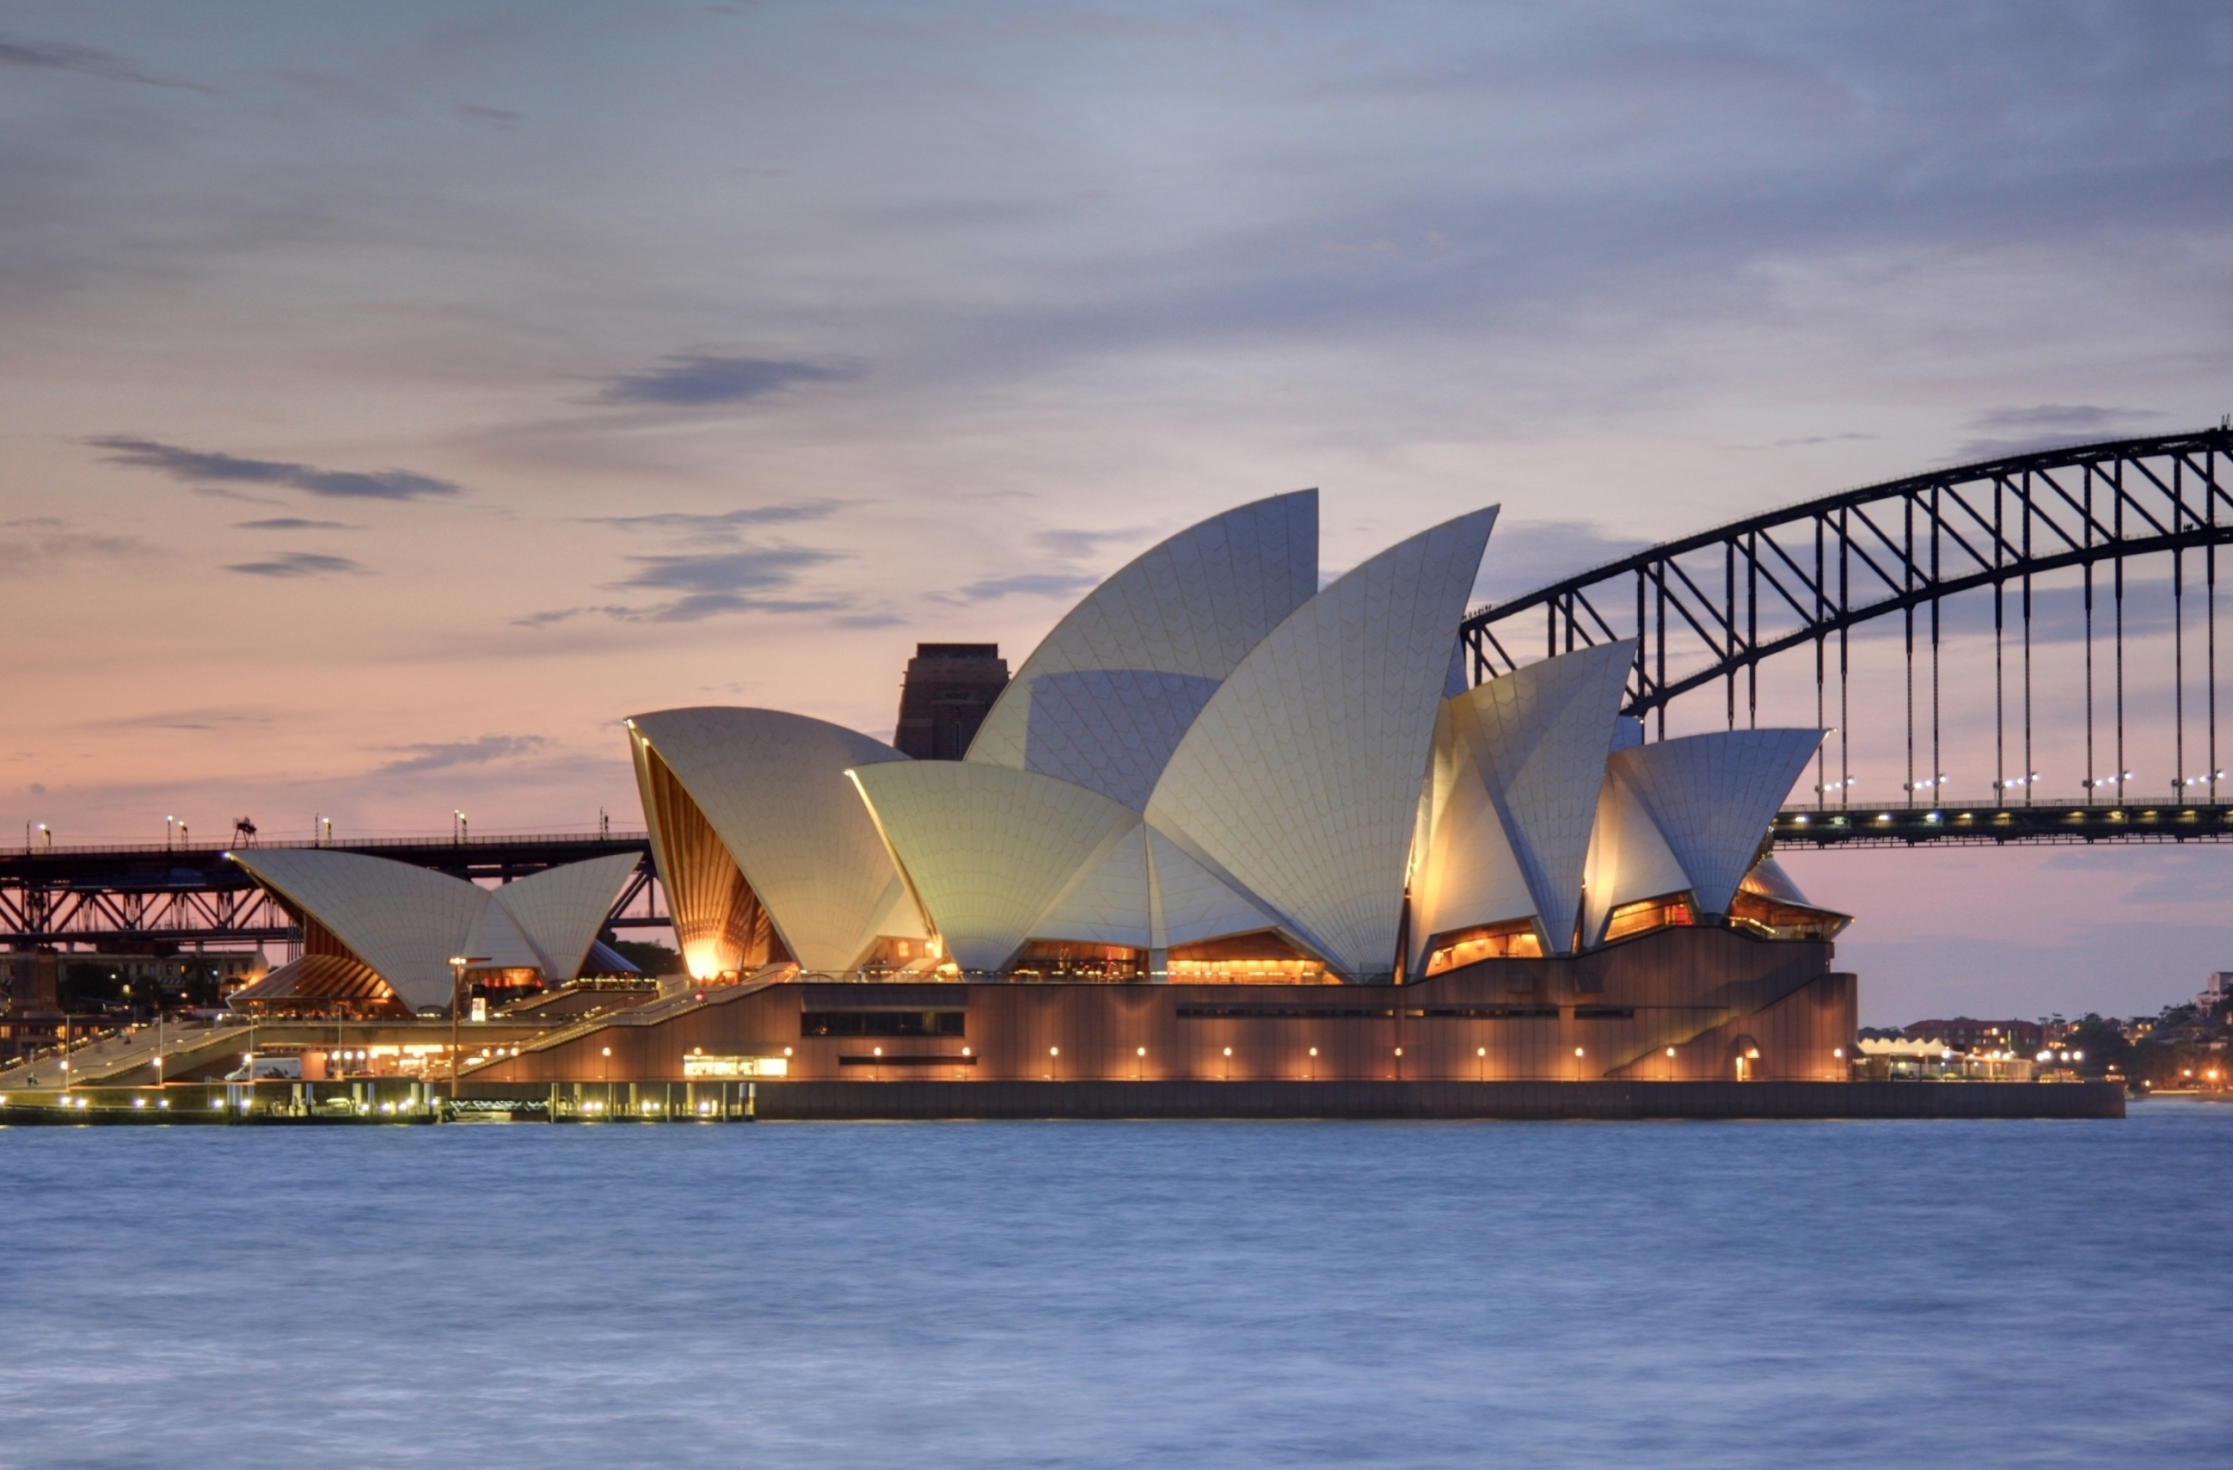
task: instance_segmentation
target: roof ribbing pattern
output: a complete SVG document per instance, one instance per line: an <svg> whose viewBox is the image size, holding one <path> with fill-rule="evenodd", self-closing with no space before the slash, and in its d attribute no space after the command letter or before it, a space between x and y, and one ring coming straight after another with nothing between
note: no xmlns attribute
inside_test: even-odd
<svg viewBox="0 0 2233 1470"><path fill-rule="evenodd" d="M548 974L542 956L507 909L493 901L484 905L465 938L454 952L473 961L473 968L515 969L520 968L535 969Z"/></svg>
<svg viewBox="0 0 2233 1470"><path fill-rule="evenodd" d="M1551 953L1571 953L1580 907L1584 870L1607 760L1613 744L1623 685L1637 645L1632 639L1551 658L1490 681L1447 703L1453 734L1466 759L1457 780L1461 788L1469 773L1486 787L1525 880Z"/></svg>
<svg viewBox="0 0 2233 1470"><path fill-rule="evenodd" d="M1125 668L1039 675L1031 692L1026 768L1094 789L1137 810L1144 807L1161 772L1190 725L1219 686L1215 678Z"/></svg>
<svg viewBox="0 0 2233 1470"><path fill-rule="evenodd" d="M454 981L450 959L457 956L491 899L485 889L439 872L361 854L315 849L252 849L233 853L233 860L291 904L315 918L386 982L411 1008L450 1007Z"/></svg>
<svg viewBox="0 0 2233 1470"><path fill-rule="evenodd" d="M1587 945L1601 942L1611 912L1623 904L1680 893L1692 883L1642 802L1615 767L1608 767L1603 778L1585 871L1583 931Z"/></svg>
<svg viewBox="0 0 2233 1470"><path fill-rule="evenodd" d="M895 897L900 879L869 816L844 772L908 759L880 741L822 720L766 709L699 707L640 715L629 721L633 737L649 744L714 829L792 956L808 971L841 970L855 965L878 936L925 937L921 925Z"/></svg>
<svg viewBox="0 0 2233 1470"><path fill-rule="evenodd" d="M1169 948L1224 936L1275 928L1275 920L1186 852L1171 837L1149 825L1146 829L1153 883L1151 926L1154 948Z"/></svg>
<svg viewBox="0 0 2233 1470"><path fill-rule="evenodd" d="M1078 941L1142 948L1151 948L1149 879L1146 828L1136 822L1096 865L1083 873L1032 927L1029 938Z"/></svg>
<svg viewBox="0 0 2233 1470"><path fill-rule="evenodd" d="M1756 856L1762 836L1824 736L1815 729L1753 729L1711 733L1661 741L1617 752L1610 763L1614 772L1634 790L1688 876L1701 913L1723 915Z"/></svg>
<svg viewBox="0 0 2233 1470"><path fill-rule="evenodd" d="M1080 874L1089 876L1141 821L1138 813L1090 789L1038 774L985 764L924 761L867 765L852 774L890 849L944 944L945 955L965 970L992 971L1005 968Z"/></svg>
<svg viewBox="0 0 2233 1470"><path fill-rule="evenodd" d="M1115 573L1064 618L1019 669L979 730L966 761L1037 772L1084 784L1138 808L1209 692L1268 634L1317 591L1317 492L1306 490L1267 498L1203 521L1155 546Z"/></svg>
<svg viewBox="0 0 2233 1470"><path fill-rule="evenodd" d="M637 857L620 854L555 867L492 891L436 871L361 854L321 849L250 849L233 852L233 860L281 898L325 928L413 1008L450 1006L454 981L452 958L471 958L477 967L534 968L553 981L572 980Z"/></svg>
<svg viewBox="0 0 2233 1470"><path fill-rule="evenodd" d="M1451 701L1446 701L1437 724L1434 770L1424 804L1429 812L1421 862L1414 877L1415 933L1423 940L1483 925L1531 917L1537 906L1487 788L1458 738ZM1414 945L1414 966L1422 971L1429 954L1427 944Z"/></svg>
<svg viewBox="0 0 2233 1470"><path fill-rule="evenodd" d="M1404 883L1456 623L1461 616L1496 514L1492 508L1460 517L1389 548L1346 574L1300 607L1242 659L1193 724L1157 784L1147 812L1155 825L1177 834L1280 915L1289 931L1351 980L1390 973L1397 947Z"/></svg>
<svg viewBox="0 0 2233 1470"><path fill-rule="evenodd" d="M574 980L613 903L639 863L635 854L621 853L556 867L512 881L493 891L493 899L510 915L536 951L545 977L558 981Z"/></svg>

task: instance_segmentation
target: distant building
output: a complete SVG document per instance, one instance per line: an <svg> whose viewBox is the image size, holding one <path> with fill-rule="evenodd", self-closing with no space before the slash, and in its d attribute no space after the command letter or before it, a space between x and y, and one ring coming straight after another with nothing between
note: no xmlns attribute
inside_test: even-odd
<svg viewBox="0 0 2233 1470"><path fill-rule="evenodd" d="M2197 995L2196 1002L2198 1009L2206 1016L2213 1016L2217 1010L2229 997L2233 997L2233 972L2214 972L2207 977L2203 988Z"/></svg>
<svg viewBox="0 0 2233 1470"><path fill-rule="evenodd" d="M1009 669L996 644L921 643L907 665L894 742L895 749L917 760L963 760L986 717L1009 683Z"/></svg>
<svg viewBox="0 0 2233 1470"><path fill-rule="evenodd" d="M1935 1041L1961 1052L2011 1051L2023 1055L2034 1054L2049 1043L2039 1022L2018 1020L1981 1020L1965 1017L1919 1021L1904 1028L1904 1036L1919 1041Z"/></svg>

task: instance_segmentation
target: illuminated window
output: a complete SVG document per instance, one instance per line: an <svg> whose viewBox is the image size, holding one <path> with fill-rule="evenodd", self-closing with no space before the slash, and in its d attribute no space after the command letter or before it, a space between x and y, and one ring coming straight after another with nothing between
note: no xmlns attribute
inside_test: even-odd
<svg viewBox="0 0 2233 1470"><path fill-rule="evenodd" d="M1752 887L1750 877L1731 903L1730 918L1732 925L1768 938L1798 940L1827 940L1833 938L1851 922L1850 916L1793 903L1763 894Z"/></svg>
<svg viewBox="0 0 2233 1470"><path fill-rule="evenodd" d="M1425 974L1431 976L1484 960L1502 958L1540 958L1544 951L1533 920L1517 920L1436 935L1429 942L1429 956Z"/></svg>
<svg viewBox="0 0 2233 1470"><path fill-rule="evenodd" d="M1278 934L1267 930L1174 947L1168 954L1168 978L1172 983L1301 984L1329 983L1324 962L1303 952Z"/></svg>
<svg viewBox="0 0 2233 1470"><path fill-rule="evenodd" d="M1696 917L1690 894L1686 893L1666 895L1619 906L1613 910L1608 922L1605 938L1607 942L1659 929L1695 925Z"/></svg>
<svg viewBox="0 0 2233 1470"><path fill-rule="evenodd" d="M1010 969L1010 978L1103 981L1128 981L1146 978L1147 952L1131 947L1071 941L1031 941Z"/></svg>

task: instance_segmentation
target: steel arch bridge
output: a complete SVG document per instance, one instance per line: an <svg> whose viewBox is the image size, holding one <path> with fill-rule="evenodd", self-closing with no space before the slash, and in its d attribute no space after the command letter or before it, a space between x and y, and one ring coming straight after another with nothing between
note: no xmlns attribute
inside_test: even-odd
<svg viewBox="0 0 2233 1470"><path fill-rule="evenodd" d="M2217 712L2217 548L2233 541L2233 425L2203 431L2074 446L1950 468L1822 497L1654 547L1470 614L1460 626L1475 683L1508 675L1530 660L1624 639L1638 641L1623 708L1666 739L1670 705L1721 693L1721 724L1758 723L1764 664L1811 662L1814 722L1834 730L1818 758L1814 803L1779 818L1774 838L1822 843L1871 843L2233 839L2233 807L2221 808ZM2074 573L2082 628L2085 715L2082 801L2047 801L2036 765L2035 635L2042 624L2041 583ZM2128 567L2154 557L2169 564L2172 770L2165 801L2143 799L2127 764ZM1942 709L1949 601L1964 593L1991 598L1993 773L1990 794L1956 810L1943 768ZM1905 695L1905 779L1889 797L1854 793L1852 680L1856 639L1898 619ZM2198 601L2200 649L2189 644ZM1789 703L1790 680L1773 686Z"/></svg>

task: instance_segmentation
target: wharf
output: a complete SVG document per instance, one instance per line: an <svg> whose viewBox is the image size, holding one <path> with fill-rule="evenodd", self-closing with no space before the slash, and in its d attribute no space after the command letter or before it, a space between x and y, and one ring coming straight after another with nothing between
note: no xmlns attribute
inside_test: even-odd
<svg viewBox="0 0 2233 1470"><path fill-rule="evenodd" d="M1824 1082L1276 1081L880 1082L759 1083L756 1112L762 1120L1039 1119L1478 1119L1485 1120L2119 1118L2125 1115L2125 1088L2115 1083L2032 1084Z"/></svg>
<svg viewBox="0 0 2233 1470"><path fill-rule="evenodd" d="M1852 1082L1267 1081L855 1082L477 1084L466 1078L453 1105L444 1084L260 1083L252 1086L200 1084L11 1094L0 1100L0 1125L393 1124L473 1120L559 1122L1021 1120L1774 1120L2122 1118L2126 1093L2118 1083Z"/></svg>

